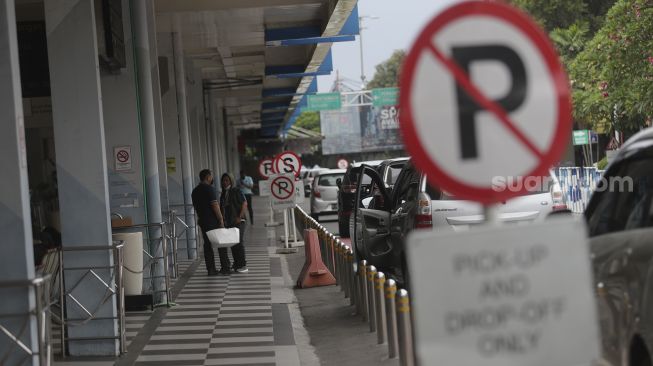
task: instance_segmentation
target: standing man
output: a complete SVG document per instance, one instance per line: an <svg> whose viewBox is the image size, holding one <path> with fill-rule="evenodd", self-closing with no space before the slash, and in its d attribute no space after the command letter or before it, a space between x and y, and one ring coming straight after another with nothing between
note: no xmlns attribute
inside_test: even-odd
<svg viewBox="0 0 653 366"><path fill-rule="evenodd" d="M213 230L219 228L224 228L224 221L223 217L213 184L213 176L211 170L205 169L199 173L200 182L196 188L192 191L192 199L193 205L198 217L198 223L201 229L203 235L204 249L204 255L207 271L209 276L213 276L218 274L215 264L214 254L212 246L206 234L207 231Z"/></svg>
<svg viewBox="0 0 653 366"><path fill-rule="evenodd" d="M245 216L247 208L247 202L245 196L239 188L235 186L235 179L230 173L224 173L221 178L222 192L220 198L220 206L222 209L222 214L226 227L230 228L234 227L239 228L240 236L239 243L231 247L232 256L234 261L233 266L234 271L238 273L247 273L246 260L244 244L244 233L246 226L246 221ZM228 275L230 266L228 254L226 248L218 248L221 265L220 273Z"/></svg>
<svg viewBox="0 0 653 366"><path fill-rule="evenodd" d="M246 199L249 213L250 221L251 225L253 225L253 217L252 196L253 192L252 191L254 184L252 177L246 175L244 170L240 170L240 179L239 184L240 188Z"/></svg>

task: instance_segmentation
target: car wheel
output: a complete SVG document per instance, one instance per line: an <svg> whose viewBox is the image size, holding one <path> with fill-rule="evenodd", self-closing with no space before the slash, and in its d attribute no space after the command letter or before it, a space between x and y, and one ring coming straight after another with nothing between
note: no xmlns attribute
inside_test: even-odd
<svg viewBox="0 0 653 366"><path fill-rule="evenodd" d="M319 221L319 214L315 213L311 213L311 216L314 220Z"/></svg>
<svg viewBox="0 0 653 366"><path fill-rule="evenodd" d="M650 355L644 341L640 337L636 336L633 341L630 352L630 359L629 366L652 366Z"/></svg>
<svg viewBox="0 0 653 366"><path fill-rule="evenodd" d="M402 255L401 264L401 278L398 278L398 282L400 282L400 285L410 293L410 277L407 262L405 255Z"/></svg>

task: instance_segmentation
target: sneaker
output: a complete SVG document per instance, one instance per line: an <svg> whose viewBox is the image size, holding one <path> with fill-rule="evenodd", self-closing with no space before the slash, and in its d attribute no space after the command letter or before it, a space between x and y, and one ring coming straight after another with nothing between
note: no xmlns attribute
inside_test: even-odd
<svg viewBox="0 0 653 366"><path fill-rule="evenodd" d="M218 275L218 271L214 269L212 270L208 270L207 273L208 276L214 276Z"/></svg>
<svg viewBox="0 0 653 366"><path fill-rule="evenodd" d="M243 266L244 267L241 267L234 269L235 272L240 273L248 273L248 271L249 271L247 267Z"/></svg>
<svg viewBox="0 0 653 366"><path fill-rule="evenodd" d="M221 269L218 273L221 275L229 275L230 273L231 272L227 269L223 269L225 268Z"/></svg>

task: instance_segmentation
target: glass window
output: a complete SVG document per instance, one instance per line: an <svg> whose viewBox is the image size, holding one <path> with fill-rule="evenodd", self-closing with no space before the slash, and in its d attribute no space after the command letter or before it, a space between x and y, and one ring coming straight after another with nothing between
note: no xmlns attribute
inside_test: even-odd
<svg viewBox="0 0 653 366"><path fill-rule="evenodd" d="M386 178L386 184L392 188L395 184L397 179L404 165L403 161L402 163L389 166Z"/></svg>
<svg viewBox="0 0 653 366"><path fill-rule="evenodd" d="M326 187L337 186L337 179L342 178L344 174L331 174L327 175L321 175L319 176L318 185L321 186Z"/></svg>

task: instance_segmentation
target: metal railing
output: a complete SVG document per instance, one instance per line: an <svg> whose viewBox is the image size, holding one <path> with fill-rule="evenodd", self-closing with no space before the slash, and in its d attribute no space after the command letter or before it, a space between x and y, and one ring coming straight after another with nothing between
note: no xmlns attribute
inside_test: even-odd
<svg viewBox="0 0 653 366"><path fill-rule="evenodd" d="M119 349L121 354L126 352L124 294L123 281L123 254L124 244L122 242L109 246L91 246L63 247L59 253L59 314L54 314L61 325L60 341L63 357L67 356L66 347L67 343L71 341L114 340L119 341ZM93 320L116 320L118 324L118 335L99 337L68 337L68 327L82 326ZM64 259L67 253L99 252L97 251L110 251L113 255L113 264L104 266L92 266L66 267ZM73 291L89 276L106 289L103 295L94 307L84 306L81 301L74 296ZM97 315L103 307L114 296L116 301L118 315L109 317L98 317ZM70 299L85 316L81 318L74 318L67 316L68 308L67 304ZM70 272L77 273L83 273L70 289L66 290L66 279L65 274ZM109 271L110 280L105 280L97 273L101 271Z"/></svg>
<svg viewBox="0 0 653 366"><path fill-rule="evenodd" d="M416 360L413 339L413 323L411 313L409 292L404 289L398 289L395 279L387 278L385 274L363 260L358 263L354 263L354 254L352 248L330 233L314 219L305 213L300 207L295 206L296 217L295 224L300 230L313 229L317 230L320 249L326 266L336 279L337 284L346 298L350 298L350 306L354 307L356 314L369 324L370 332L376 332L378 344L388 344L388 358L399 358L400 366L415 366Z"/></svg>
<svg viewBox="0 0 653 366"><path fill-rule="evenodd" d="M165 222L160 223L142 224L113 228L113 232L135 232L142 231L144 240L148 245L143 245L143 252L147 259L140 270L136 270L124 267L124 270L134 274L143 273L143 279L144 283L149 280L150 288L143 291L144 294L156 294L165 293L165 304L169 305L172 301L171 297L170 264L169 246L168 241L170 237L169 232L171 224ZM163 274L157 274L157 265L161 260L163 263ZM164 284L163 289L158 288L157 283L161 278ZM160 230L159 236L153 236L152 229L156 229ZM176 255L172 255L173 261L173 268L177 267Z"/></svg>
<svg viewBox="0 0 653 366"><path fill-rule="evenodd" d="M10 313L0 314L0 331L9 341L9 345L4 353L0 355L0 365L9 364L10 360L12 365L30 365L37 364L43 366L50 366L52 357L52 348L50 332L50 285L51 281L50 274L30 280L0 281L0 290L13 289L26 289L33 292L34 302L34 307L23 313ZM36 339L36 351L22 340L27 331L31 328L32 320L35 320L37 333ZM20 323L18 331L12 331L10 326L5 323L16 321Z"/></svg>
<svg viewBox="0 0 653 366"><path fill-rule="evenodd" d="M201 235L200 229L197 223L197 218L192 204L171 204L168 206L172 209L167 213L168 217L168 222L171 223L171 228L175 231L174 239L174 243L177 247L175 254L178 258L178 250L184 250L188 251L192 249L195 253L195 258L199 258L198 254L199 252L199 239ZM188 230L192 230L195 234L195 248L189 248L190 241L183 237L187 234ZM194 217L192 226L183 219L186 215L190 215ZM181 248L178 247L178 240L186 241L186 246ZM176 209L172 208L179 208L183 211L181 216L178 214ZM177 224L182 226L181 230L177 230ZM186 258L190 258L189 254Z"/></svg>

